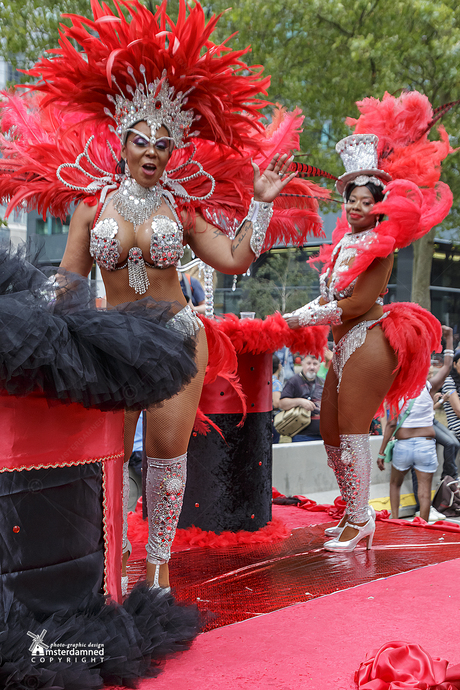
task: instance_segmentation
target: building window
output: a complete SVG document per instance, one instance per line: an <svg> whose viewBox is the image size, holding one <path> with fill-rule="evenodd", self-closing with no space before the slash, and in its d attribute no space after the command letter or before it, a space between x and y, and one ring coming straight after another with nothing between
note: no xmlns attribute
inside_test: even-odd
<svg viewBox="0 0 460 690"><path fill-rule="evenodd" d="M69 227L70 223L70 216L68 216L63 224L60 219L52 217L47 217L45 221L41 218L36 219L36 235L57 235L68 234Z"/></svg>

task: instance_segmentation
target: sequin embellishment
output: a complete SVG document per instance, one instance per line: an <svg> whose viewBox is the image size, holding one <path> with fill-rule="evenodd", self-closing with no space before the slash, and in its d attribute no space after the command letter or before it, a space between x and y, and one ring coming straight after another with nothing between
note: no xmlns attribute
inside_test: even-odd
<svg viewBox="0 0 460 690"><path fill-rule="evenodd" d="M89 253L95 259L98 265L109 271L114 270L119 260L120 254L120 243L116 238L118 231L118 223L112 218L106 218L97 223L91 231Z"/></svg>
<svg viewBox="0 0 460 690"><path fill-rule="evenodd" d="M348 360L355 351L364 344L368 330L375 324L380 322L389 314L386 311L380 319L372 320L362 321L348 331L333 348L333 355L332 362L334 370L338 380L337 388L337 392L339 392L344 367Z"/></svg>
<svg viewBox="0 0 460 690"><path fill-rule="evenodd" d="M153 230L150 241L150 257L155 267L160 268L164 268L175 265L182 257L184 253L183 240L183 231L181 226L167 216L161 215L157 215L152 220L151 226Z"/></svg>

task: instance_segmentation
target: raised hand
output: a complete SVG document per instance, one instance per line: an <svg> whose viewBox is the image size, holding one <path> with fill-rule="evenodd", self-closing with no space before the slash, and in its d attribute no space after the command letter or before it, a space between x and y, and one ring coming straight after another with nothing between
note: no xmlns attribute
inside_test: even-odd
<svg viewBox="0 0 460 690"><path fill-rule="evenodd" d="M260 173L259 167L252 160L252 164L254 171L254 197L255 201L267 202L272 202L289 182L298 174L296 173L287 174L287 171L294 157L287 154L280 155L275 153L275 155L263 173Z"/></svg>

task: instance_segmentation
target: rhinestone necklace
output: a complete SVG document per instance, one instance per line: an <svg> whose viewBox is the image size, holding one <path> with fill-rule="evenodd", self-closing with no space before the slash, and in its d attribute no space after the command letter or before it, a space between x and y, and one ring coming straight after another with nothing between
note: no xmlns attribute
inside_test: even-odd
<svg viewBox="0 0 460 690"><path fill-rule="evenodd" d="M162 204L162 189L158 184L151 188L145 188L140 185L132 178L125 178L116 192L113 197L114 206L118 213L126 220L133 223L135 227L146 221Z"/></svg>

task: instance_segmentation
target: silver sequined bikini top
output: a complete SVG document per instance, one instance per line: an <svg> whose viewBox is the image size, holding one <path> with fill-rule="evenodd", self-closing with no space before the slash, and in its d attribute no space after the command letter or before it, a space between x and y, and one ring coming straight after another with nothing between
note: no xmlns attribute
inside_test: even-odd
<svg viewBox="0 0 460 690"><path fill-rule="evenodd" d="M180 260L184 253L183 240L183 229L181 224L164 215L157 215L152 218L151 224L152 232L150 240L150 260L144 263L156 268L166 268L174 265ZM97 223L91 231L89 252L99 266L109 271L122 269L128 266L127 262L121 266L117 266L122 249L120 242L116 237L119 228L117 221L113 218L107 217ZM142 257L141 248L133 247L130 251L137 250Z"/></svg>
<svg viewBox="0 0 460 690"><path fill-rule="evenodd" d="M331 257L331 262L334 262L332 273L330 267L320 275L320 292L323 299L328 302L342 299L352 296L357 280L357 277L348 285L340 291L336 290L336 286L344 272L348 271L351 262L356 256L360 248L365 247L372 243L377 236L373 231L367 230L357 234L346 233L335 247ZM383 298L378 296L376 303L383 306Z"/></svg>

